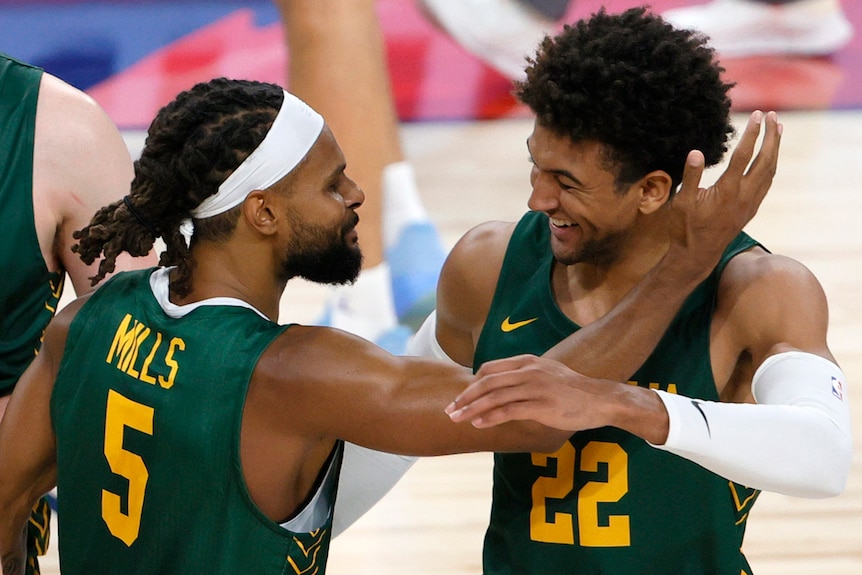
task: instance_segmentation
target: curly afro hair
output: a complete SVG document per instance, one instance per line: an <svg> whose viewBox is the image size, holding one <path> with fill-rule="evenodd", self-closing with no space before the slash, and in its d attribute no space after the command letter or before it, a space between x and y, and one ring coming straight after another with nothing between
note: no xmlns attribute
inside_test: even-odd
<svg viewBox="0 0 862 575"><path fill-rule="evenodd" d="M633 183L651 170L664 170L672 177L675 187L680 183L687 153L694 149L702 151L708 166L718 163L728 148L728 140L734 131L729 118L731 102L728 93L733 84L722 81L723 69L718 64L706 38L692 31L676 29L641 6L616 15L607 14L603 8L590 18L565 27L558 35L543 39L534 58L528 60L525 81L516 83L516 96L531 108L542 126L575 142L591 140L605 144L608 169L615 170L618 187Z"/></svg>
<svg viewBox="0 0 862 575"><path fill-rule="evenodd" d="M176 99L161 109L152 123L140 159L135 162L135 174L128 197L99 209L87 226L72 236L79 242L72 248L88 265L102 255L98 273L91 278L93 286L114 270L116 257L124 251L134 256L145 255L153 247L156 233L162 237L167 249L161 255L160 266L177 266L176 278L171 284L172 292L182 296L191 290L191 263L188 246L179 230L181 222L206 198L216 193L220 185L264 139L282 104L284 96L282 88L274 84L252 81L217 78L180 93ZM195 226L195 238L215 240L230 236L238 220L239 210L231 210L224 214L198 221Z"/></svg>

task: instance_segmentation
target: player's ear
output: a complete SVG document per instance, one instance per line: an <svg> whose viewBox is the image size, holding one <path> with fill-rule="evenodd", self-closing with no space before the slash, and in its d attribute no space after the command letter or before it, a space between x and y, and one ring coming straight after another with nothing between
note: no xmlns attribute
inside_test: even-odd
<svg viewBox="0 0 862 575"><path fill-rule="evenodd" d="M270 235L275 233L277 229L277 211L273 209L272 201L273 195L261 190L254 190L247 196L242 205L242 215L250 225L264 234Z"/></svg>
<svg viewBox="0 0 862 575"><path fill-rule="evenodd" d="M654 212L666 204L671 195L673 185L671 176L666 172L662 170L656 170L643 177L641 181L641 198L640 209L642 213L648 214Z"/></svg>

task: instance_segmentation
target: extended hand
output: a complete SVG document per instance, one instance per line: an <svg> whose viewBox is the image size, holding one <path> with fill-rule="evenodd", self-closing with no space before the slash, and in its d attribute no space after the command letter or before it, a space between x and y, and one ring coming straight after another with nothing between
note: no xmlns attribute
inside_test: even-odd
<svg viewBox="0 0 862 575"><path fill-rule="evenodd" d="M532 420L550 427L573 431L592 428L604 425L598 407L601 399L612 390L613 383L584 376L554 360L528 355L522 355L485 363L477 373L475 381L445 409L454 422L470 421L475 427L484 428L515 420Z"/></svg>
<svg viewBox="0 0 862 575"><path fill-rule="evenodd" d="M704 156L698 151L689 152L680 190L670 203L671 217L669 254L673 255L682 249L681 260L706 271L711 270L728 244L754 216L771 185L777 166L778 153L782 127L773 111L765 115L766 130L760 150L749 167L764 116L759 110L751 114L745 129L725 171L711 187L700 188L700 180L704 170Z"/></svg>
<svg viewBox="0 0 862 575"><path fill-rule="evenodd" d="M475 427L484 428L516 420L531 420L552 428L574 432L610 425L627 431L657 445L665 441L669 428L668 416L661 400L650 390L633 385L588 377L572 370L563 364L551 359L529 355L523 355L484 363L477 373L475 381L444 410L454 422L470 421Z"/></svg>

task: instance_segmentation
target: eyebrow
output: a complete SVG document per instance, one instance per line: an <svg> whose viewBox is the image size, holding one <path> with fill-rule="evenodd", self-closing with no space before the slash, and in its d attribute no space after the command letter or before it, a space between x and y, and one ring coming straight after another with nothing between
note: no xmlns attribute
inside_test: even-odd
<svg viewBox="0 0 862 575"><path fill-rule="evenodd" d="M563 169L552 169L550 170L542 170L550 173L565 177L571 180L575 183L580 186L584 185L582 181L580 180L573 174L567 170ZM532 151L530 149L530 138L528 137L526 141L528 152L533 163L535 166L535 160L533 157Z"/></svg>

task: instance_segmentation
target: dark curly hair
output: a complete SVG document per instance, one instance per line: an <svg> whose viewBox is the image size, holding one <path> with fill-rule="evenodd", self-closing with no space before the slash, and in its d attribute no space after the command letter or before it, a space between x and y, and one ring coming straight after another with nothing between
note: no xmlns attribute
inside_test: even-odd
<svg viewBox="0 0 862 575"><path fill-rule="evenodd" d="M72 248L88 266L103 254L97 274L90 278L94 286L115 269L115 258L124 251L135 257L146 255L153 247L156 233L163 238L167 249L161 254L159 265L177 266L178 272L171 283L171 291L179 296L187 295L191 288L191 265L188 248L179 230L181 221L206 198L216 193L219 186L263 140L283 102L283 89L275 84L219 78L195 86L177 96L175 100L160 110L150 127L140 159L135 162L135 174L127 202L121 200L100 209L87 226L72 236L79 242ZM194 239L218 240L230 235L238 221L239 209L235 208L223 214L195 222Z"/></svg>
<svg viewBox="0 0 862 575"><path fill-rule="evenodd" d="M703 152L708 166L718 163L728 148L728 140L734 131L729 118L731 102L727 94L733 84L722 81L723 69L718 64L706 38L692 31L676 29L641 6L613 16L602 9L590 18L565 27L558 35L543 39L534 58L528 59L525 81L515 83L516 96L533 110L540 125L575 142L593 140L605 145L606 168L616 172L617 187L621 190L652 170L664 170L673 178L674 188L680 183L686 156L693 148Z"/></svg>

